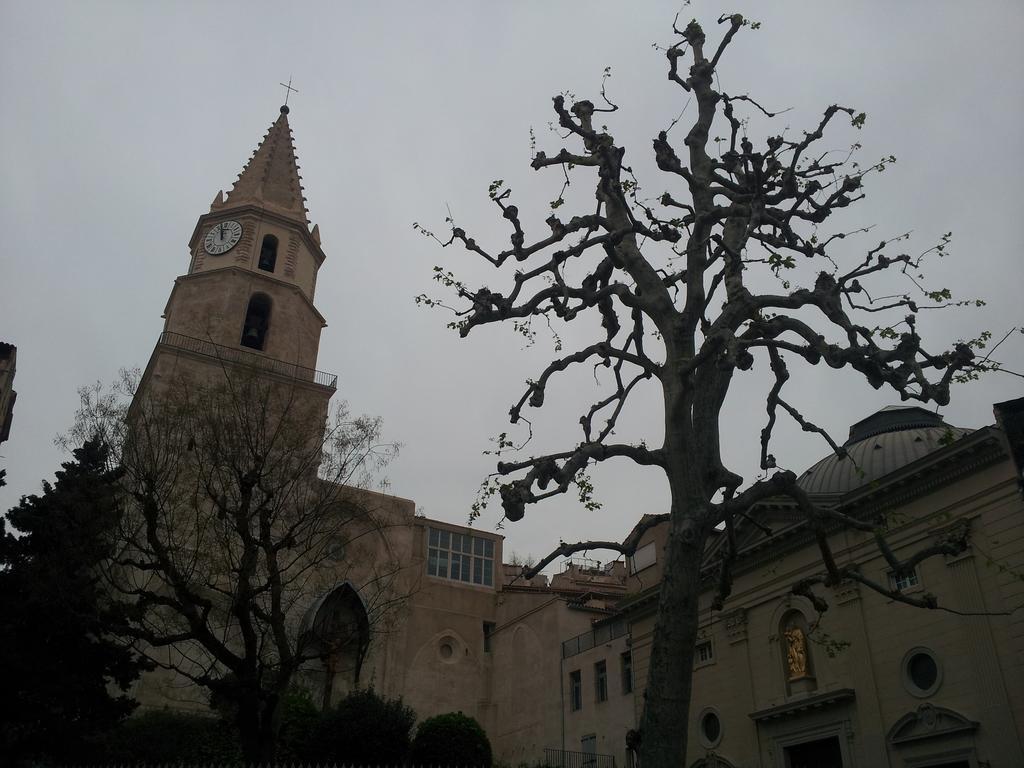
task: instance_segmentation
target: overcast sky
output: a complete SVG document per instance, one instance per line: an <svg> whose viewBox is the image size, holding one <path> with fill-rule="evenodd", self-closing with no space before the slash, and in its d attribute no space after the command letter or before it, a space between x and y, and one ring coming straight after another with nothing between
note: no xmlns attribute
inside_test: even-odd
<svg viewBox="0 0 1024 768"><path fill-rule="evenodd" d="M607 92L621 109L607 121L652 196L673 183L652 172L651 139L685 108L684 94L666 80L666 59L651 44L671 42L670 24L680 2L262 2L3 2L0 6L0 232L0 339L18 346L17 405L11 437L0 449L9 485L0 491L0 511L38 489L64 458L52 438L72 422L79 385L111 380L121 366L145 366L162 326L161 314L174 279L188 269L187 238L219 190L228 188L278 112L289 75L298 89L290 114L312 222L319 224L327 260L320 272L316 304L327 319L317 367L340 375L339 391L354 411L382 415L387 436L405 445L389 472L392 493L413 499L428 516L463 523L480 481L493 467L487 439L506 429L507 410L552 354L546 341L529 350L510 329L482 328L463 341L444 327L450 317L414 306L414 295L438 292L430 277L436 263L496 289L508 284L462 252L443 250L413 230L414 221L443 232L448 206L459 224L495 250L507 241L507 229L486 194L490 181L504 178L536 234L562 183L558 172L529 170L531 126L539 148L557 152L562 140L549 131L552 95L565 91L596 99L604 67L613 68ZM698 1L682 15L699 17L714 41L721 11L744 10L764 26L738 35L720 68L721 86L787 112L770 124L754 116L751 135L811 129L825 106L838 101L868 113L863 132L838 131L836 149L860 140L864 161L894 153L899 162L869 183L867 200L836 218L837 228L875 227L843 253L851 258L880 239L913 230L912 249L923 250L951 229L953 254L935 265L933 285L988 300L987 307L922 318L926 338L946 341L1023 324L1021 220L1024 4L1018 1L808 2L732 5ZM505 525L506 552L542 555L561 538L622 538L642 513L666 511L666 483L656 472L612 466L594 473L601 510L587 514L572 497L532 508L521 523ZM809 416L844 438L849 424L896 400L891 393L873 391L853 374L801 369L788 389ZM763 422L763 364L734 388L726 415L726 459L749 480L756 465L756 439ZM587 375L566 381L535 414L535 451L578 441L576 398L595 393ZM978 427L992 423L992 403L1024 395L1024 379L997 373L971 386L959 386L943 414L952 425ZM823 442L787 426L774 450L782 465L801 471L828 451ZM660 441L658 399L649 388L628 412L619 437ZM995 355L1017 371L1024 369L1024 344L1018 335ZM568 333L567 342L592 340L582 328ZM499 520L496 509L477 524L492 529ZM586 200L582 175L574 188Z"/></svg>

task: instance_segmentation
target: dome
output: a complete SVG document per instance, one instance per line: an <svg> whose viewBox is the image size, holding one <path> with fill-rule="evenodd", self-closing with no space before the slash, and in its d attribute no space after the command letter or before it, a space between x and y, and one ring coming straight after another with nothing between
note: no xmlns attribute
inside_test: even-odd
<svg viewBox="0 0 1024 768"><path fill-rule="evenodd" d="M890 406L858 422L851 427L849 437L844 445L849 455L844 459L832 453L813 465L798 478L798 485L809 494L832 495L843 494L879 479L947 445L951 439L958 439L974 430L950 426L937 414L916 406Z"/></svg>

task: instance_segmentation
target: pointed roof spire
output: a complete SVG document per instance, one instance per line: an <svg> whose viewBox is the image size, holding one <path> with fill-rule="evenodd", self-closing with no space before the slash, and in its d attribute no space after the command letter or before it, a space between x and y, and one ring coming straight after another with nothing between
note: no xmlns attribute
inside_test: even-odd
<svg viewBox="0 0 1024 768"><path fill-rule="evenodd" d="M279 115L244 168L228 194L224 206L233 206L246 203L252 203L299 220L308 227L308 220L291 131L288 121L289 107L281 106Z"/></svg>

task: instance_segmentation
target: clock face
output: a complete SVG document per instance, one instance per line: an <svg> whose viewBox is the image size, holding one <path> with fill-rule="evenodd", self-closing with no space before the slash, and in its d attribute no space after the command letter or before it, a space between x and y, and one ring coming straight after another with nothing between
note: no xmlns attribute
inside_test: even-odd
<svg viewBox="0 0 1024 768"><path fill-rule="evenodd" d="M214 225L208 232L204 241L204 247L207 253L214 255L219 255L228 251L236 245L240 239L242 232L242 227L237 221L229 220Z"/></svg>

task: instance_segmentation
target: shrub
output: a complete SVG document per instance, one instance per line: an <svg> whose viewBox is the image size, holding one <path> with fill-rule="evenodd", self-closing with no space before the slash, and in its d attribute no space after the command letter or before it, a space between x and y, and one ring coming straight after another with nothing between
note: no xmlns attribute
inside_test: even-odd
<svg viewBox="0 0 1024 768"><path fill-rule="evenodd" d="M280 728L276 755L278 762L297 762L303 760L311 739L321 717L320 711L312 701L308 692L300 689L292 689L287 692L280 702Z"/></svg>
<svg viewBox="0 0 1024 768"><path fill-rule="evenodd" d="M492 764L492 750L485 732L476 720L459 712L445 714L426 719L419 726L413 744L411 762L417 766L449 766L453 768L489 768Z"/></svg>
<svg viewBox="0 0 1024 768"><path fill-rule="evenodd" d="M128 719L111 732L104 743L105 761L125 763L163 763L238 762L241 758L237 735L231 727L219 719L202 715L162 710L148 712Z"/></svg>
<svg viewBox="0 0 1024 768"><path fill-rule="evenodd" d="M400 765L409 751L411 732L416 718L414 711L400 700L386 700L371 689L352 692L331 709L323 713L316 725L301 758L308 761L358 765Z"/></svg>

